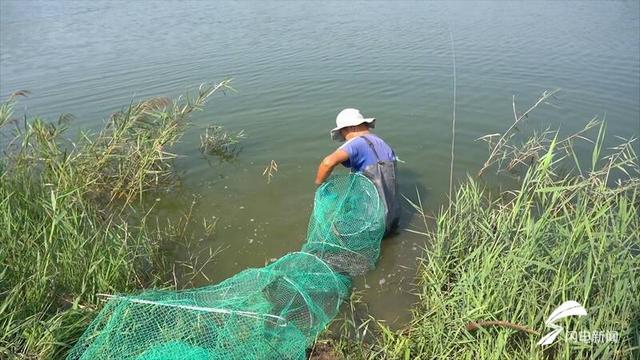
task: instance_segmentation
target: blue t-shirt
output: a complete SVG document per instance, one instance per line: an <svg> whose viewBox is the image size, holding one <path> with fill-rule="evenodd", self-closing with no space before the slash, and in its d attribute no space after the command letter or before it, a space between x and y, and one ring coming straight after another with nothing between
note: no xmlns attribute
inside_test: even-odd
<svg viewBox="0 0 640 360"><path fill-rule="evenodd" d="M351 139L338 148L347 152L349 156L349 159L342 163L346 167L351 168L353 172L361 172L368 166L376 163L378 160L370 146L363 136L359 136ZM377 136L372 134L369 134L364 136L366 136L374 146L380 161L391 160L395 160L395 155L390 146Z"/></svg>

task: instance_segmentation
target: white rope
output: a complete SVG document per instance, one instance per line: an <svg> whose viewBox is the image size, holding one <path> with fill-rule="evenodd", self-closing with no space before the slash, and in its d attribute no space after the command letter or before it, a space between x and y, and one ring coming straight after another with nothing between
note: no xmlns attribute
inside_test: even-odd
<svg viewBox="0 0 640 360"><path fill-rule="evenodd" d="M97 295L110 299L114 299L127 301L133 303L162 306L202 312L228 314L235 314L256 319L261 319L265 317L276 319L275 323L279 326L287 326L287 320L279 316L268 314L261 314L252 312L219 308L204 307L188 305L166 303L120 296L116 295L102 294Z"/></svg>

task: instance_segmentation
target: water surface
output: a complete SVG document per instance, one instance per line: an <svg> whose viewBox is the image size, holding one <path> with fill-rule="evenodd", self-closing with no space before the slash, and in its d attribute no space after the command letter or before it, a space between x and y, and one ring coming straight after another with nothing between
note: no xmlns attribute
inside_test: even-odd
<svg viewBox="0 0 640 360"><path fill-rule="evenodd" d="M378 117L376 132L388 141L403 161L400 167L401 192L414 201L417 189L427 210L435 213L447 198L454 47L457 71L457 128L455 174L456 183L475 173L487 154L484 145L474 141L479 136L504 130L512 120L512 95L522 111L546 89L563 88L553 107L546 106L535 113L530 128L555 127L566 133L580 128L595 115L607 115L609 135L639 136L640 88L639 2L489 2L485 3L367 2L361 3L325 2L213 2L19 1L0 1L0 95L27 88L33 94L22 103L29 115L39 114L51 119L64 112L75 114L75 129L98 129L109 114L136 99L159 95L175 96L203 82L232 77L238 93L215 97L202 113L197 114L176 152L183 155L176 163L182 177L178 190L160 197L159 206L170 217L186 211L196 193L198 217L219 217L216 235L206 245L226 249L206 271L217 282L247 267L255 267L301 247L311 209L314 189L313 180L319 160L337 146L327 136L339 109L358 106L366 116ZM383 243L382 257L376 270L356 282L373 315L397 325L408 319L412 277L424 238L407 231ZM224 125L231 130L245 129L248 136L236 161L223 163L199 153L199 135L211 123ZM402 227L421 230L421 223L405 204ZM280 169L269 184L261 173L272 159Z"/></svg>

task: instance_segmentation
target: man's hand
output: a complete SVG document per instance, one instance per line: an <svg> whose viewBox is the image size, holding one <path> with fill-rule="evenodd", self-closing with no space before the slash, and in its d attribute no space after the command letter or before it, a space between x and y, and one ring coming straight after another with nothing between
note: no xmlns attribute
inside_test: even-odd
<svg viewBox="0 0 640 360"><path fill-rule="evenodd" d="M316 177L315 184L318 185L322 184L331 173L334 167L343 162L349 159L349 155L345 150L339 149L327 156L322 160L318 168Z"/></svg>

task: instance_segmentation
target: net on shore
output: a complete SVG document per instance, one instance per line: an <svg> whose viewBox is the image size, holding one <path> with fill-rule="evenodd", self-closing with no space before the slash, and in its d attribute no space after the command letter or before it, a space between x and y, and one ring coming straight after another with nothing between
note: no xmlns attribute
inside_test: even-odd
<svg viewBox="0 0 640 360"><path fill-rule="evenodd" d="M336 315L342 302L349 294L352 276L363 274L376 263L384 230L384 208L373 183L361 175L354 174L346 176L334 176L317 190L306 241L301 251L288 254L263 268L247 269L215 285L180 291L152 290L133 295L112 296L67 356L67 359L133 359L140 360L189 359L304 359L308 346Z"/></svg>

